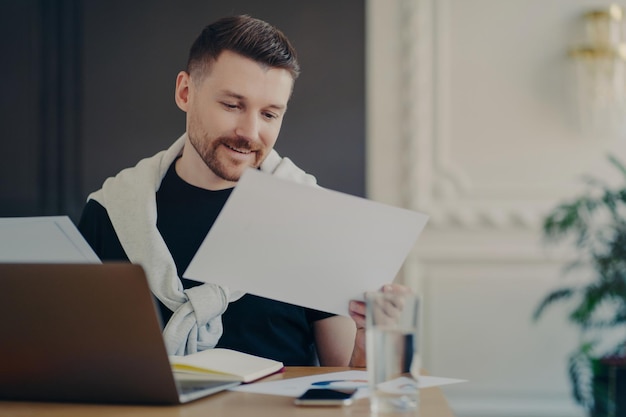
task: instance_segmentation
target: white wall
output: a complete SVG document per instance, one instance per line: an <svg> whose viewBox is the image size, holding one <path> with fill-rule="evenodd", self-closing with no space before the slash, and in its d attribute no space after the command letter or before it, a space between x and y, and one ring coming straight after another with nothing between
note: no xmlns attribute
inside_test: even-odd
<svg viewBox="0 0 626 417"><path fill-rule="evenodd" d="M576 346L577 332L565 322L566 308L554 307L537 324L531 321L532 312L543 295L561 282L560 268L568 256L549 254L541 242L540 224L547 211L558 202L580 191L582 173L615 178L605 159L610 150L626 161L626 138L604 137L579 130L572 109L571 63L565 53L580 37L582 12L609 4L605 2L582 0L369 0L367 22L368 161L367 194L373 199L422 211L432 216L404 270L403 279L417 287L425 299L425 316L423 344L424 365L433 375L463 378L470 382L444 389L457 416L580 416L584 414L571 400L565 364L567 354Z"/></svg>

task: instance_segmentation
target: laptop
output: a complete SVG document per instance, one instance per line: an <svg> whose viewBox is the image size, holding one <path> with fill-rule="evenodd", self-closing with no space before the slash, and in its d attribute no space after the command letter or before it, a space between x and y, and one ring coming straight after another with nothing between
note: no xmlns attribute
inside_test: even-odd
<svg viewBox="0 0 626 417"><path fill-rule="evenodd" d="M233 381L177 381L172 371L162 336L159 316L143 270L140 266L126 263L92 264L5 264L0 265L0 400L11 400L141 404L182 404L241 384Z"/></svg>

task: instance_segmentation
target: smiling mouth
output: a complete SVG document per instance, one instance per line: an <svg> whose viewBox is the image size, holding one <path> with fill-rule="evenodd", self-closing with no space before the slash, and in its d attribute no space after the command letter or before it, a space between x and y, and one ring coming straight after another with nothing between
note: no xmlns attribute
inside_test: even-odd
<svg viewBox="0 0 626 417"><path fill-rule="evenodd" d="M246 155L251 153L253 152L249 149L236 148L231 146L227 144L224 144L227 148L238 153Z"/></svg>

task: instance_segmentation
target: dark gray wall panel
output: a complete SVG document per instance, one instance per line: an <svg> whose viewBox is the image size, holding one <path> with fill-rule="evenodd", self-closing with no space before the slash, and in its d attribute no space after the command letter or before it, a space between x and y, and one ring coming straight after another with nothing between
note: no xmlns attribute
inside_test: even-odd
<svg viewBox="0 0 626 417"><path fill-rule="evenodd" d="M39 121L40 96L39 67L41 46L40 37L40 7L34 2L22 2L21 1L0 2L0 44L2 48L2 59L0 59L0 71L4 84L0 98L0 112L2 119L0 125L0 154L2 158L0 165L0 216L10 216L37 213L40 207L40 185L39 140L40 136Z"/></svg>
<svg viewBox="0 0 626 417"><path fill-rule="evenodd" d="M106 177L167 146L184 131L184 115L175 105L173 97L176 74L185 66L188 49L193 40L205 25L222 16L232 14L248 14L268 21L283 30L297 48L302 68L276 148L280 153L290 157L300 166L317 176L320 183L327 187L358 195L364 195L365 126L364 55L364 5L362 0L328 0L311 2L287 0L210 2L204 1L113 1L89 1L85 7L84 29L86 49L84 53L84 125L85 193L98 187Z"/></svg>
<svg viewBox="0 0 626 417"><path fill-rule="evenodd" d="M224 15L247 14L269 21L284 31L297 48L302 68L276 149L316 176L322 186L362 196L365 192L364 0L321 0L312 2L289 0L174 1L164 0L1 0L0 5L0 72L5 83L0 99L0 153L4 160L0 167L0 216L48 215L67 214L76 222L88 193L100 187L105 178L166 147L184 131L185 116L175 105L173 97L176 75L185 65L189 46L205 25Z"/></svg>

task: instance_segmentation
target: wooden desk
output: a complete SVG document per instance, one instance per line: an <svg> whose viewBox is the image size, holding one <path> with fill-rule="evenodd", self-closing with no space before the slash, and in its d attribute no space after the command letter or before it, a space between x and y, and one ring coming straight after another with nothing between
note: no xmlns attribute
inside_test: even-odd
<svg viewBox="0 0 626 417"><path fill-rule="evenodd" d="M223 392L184 405L176 406L127 406L22 402L0 402L0 417L108 417L112 416L137 417L270 417L293 416L297 417L370 416L369 399L360 399L350 406L326 408L314 407L298 407L293 404L293 398L269 395L235 392ZM420 390L420 402L419 417L454 417L441 391L437 387ZM268 377L264 381L284 379L322 373L350 370L352 368L328 367L287 367L286 372Z"/></svg>

